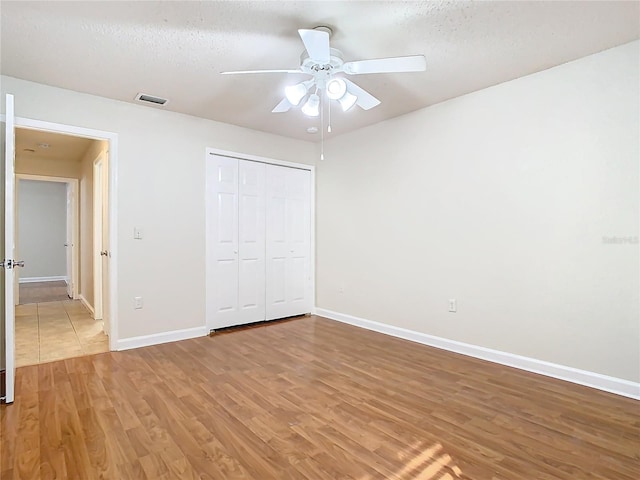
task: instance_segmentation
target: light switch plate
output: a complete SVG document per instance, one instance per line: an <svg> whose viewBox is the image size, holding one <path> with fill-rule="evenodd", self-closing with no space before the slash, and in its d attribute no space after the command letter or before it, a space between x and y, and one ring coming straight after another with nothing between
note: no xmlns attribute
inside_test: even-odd
<svg viewBox="0 0 640 480"><path fill-rule="evenodd" d="M449 299L449 312L454 313L457 311L457 304L456 299Z"/></svg>

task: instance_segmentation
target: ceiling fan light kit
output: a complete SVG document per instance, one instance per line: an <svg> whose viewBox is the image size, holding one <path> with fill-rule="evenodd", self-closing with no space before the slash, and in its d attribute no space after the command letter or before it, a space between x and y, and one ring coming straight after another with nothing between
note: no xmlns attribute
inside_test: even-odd
<svg viewBox="0 0 640 480"><path fill-rule="evenodd" d="M342 79L338 77L334 77L327 82L326 88L327 98L334 100L338 100L344 96L347 91L346 87L346 83Z"/></svg>
<svg viewBox="0 0 640 480"><path fill-rule="evenodd" d="M308 100L301 108L303 114L311 117L315 117L319 116L320 110L320 99L319 94L315 93L310 95Z"/></svg>
<svg viewBox="0 0 640 480"><path fill-rule="evenodd" d="M331 27L319 26L312 29L299 29L298 33L305 47L298 69L284 70L260 70L221 72L227 74L282 73L300 73L311 75L311 79L285 88L285 98L271 111L275 113L283 113L302 103L301 111L306 115L314 117L319 116L321 107L321 97L339 102L344 112L357 105L366 111L382 103L378 99L354 83L336 74L354 75L384 73L418 72L426 70L426 61L424 55L417 55L402 57L392 57L379 59L344 62L342 52L330 46L329 40L332 33ZM309 95L307 101L302 102L314 85L315 93Z"/></svg>
<svg viewBox="0 0 640 480"><path fill-rule="evenodd" d="M338 99L343 111L345 112L351 108L356 104L357 100L357 96L354 95L347 91L342 97Z"/></svg>
<svg viewBox="0 0 640 480"><path fill-rule="evenodd" d="M313 80L309 80L297 84L289 86L285 88L285 96L291 105L295 106L299 105L300 101L305 97L309 89L313 84Z"/></svg>

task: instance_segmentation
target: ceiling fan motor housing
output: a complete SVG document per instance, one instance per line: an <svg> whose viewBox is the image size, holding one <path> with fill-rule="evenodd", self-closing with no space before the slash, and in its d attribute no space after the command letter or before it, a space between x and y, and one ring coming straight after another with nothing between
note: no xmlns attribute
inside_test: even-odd
<svg viewBox="0 0 640 480"><path fill-rule="evenodd" d="M310 58L306 50L301 53L301 70L305 73L313 76L319 88L324 88L325 84L330 78L334 71L340 71L340 69L344 63L342 52L336 49L332 48L330 50L330 61L326 64L320 64Z"/></svg>

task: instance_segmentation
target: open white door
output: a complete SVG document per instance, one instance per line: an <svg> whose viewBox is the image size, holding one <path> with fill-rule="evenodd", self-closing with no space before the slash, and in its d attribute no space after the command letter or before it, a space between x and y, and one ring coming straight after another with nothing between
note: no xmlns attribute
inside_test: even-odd
<svg viewBox="0 0 640 480"><path fill-rule="evenodd" d="M106 152L102 152L94 162L93 193L94 207L94 227L93 231L94 237L94 316L96 320L103 320L105 334L110 335L111 328L109 302L109 267L110 257L108 213L109 209L108 198L108 160Z"/></svg>
<svg viewBox="0 0 640 480"><path fill-rule="evenodd" d="M73 234L74 220L73 209L74 205L73 198L73 185L67 182L66 187L66 237L65 241L66 265L67 296L74 299L74 286L73 263Z"/></svg>
<svg viewBox="0 0 640 480"><path fill-rule="evenodd" d="M102 213L101 217L102 225L102 250L105 255L101 255L102 261L102 291L101 296L103 327L105 335L111 336L110 309L110 305L109 301L110 295L110 284L109 279L111 252L109 238L110 238L109 229L109 213L108 162L108 158L106 152L101 155L102 159L100 163L101 169L101 182L102 203L101 201Z"/></svg>
<svg viewBox="0 0 640 480"><path fill-rule="evenodd" d="M2 297L4 304L4 328L5 346L4 350L5 382L5 403L13 403L14 399L15 373L15 344L14 340L15 328L14 281L14 206L15 184L14 168L15 152L14 96L7 93L6 98L5 118L5 158L4 181L5 185L4 212L4 259L2 263L4 270L4 287Z"/></svg>
<svg viewBox="0 0 640 480"><path fill-rule="evenodd" d="M103 257L105 253L102 244L103 234L102 229L103 225L102 218L102 210L103 212L102 202L103 198L102 193L102 155L94 162L93 169L93 231L94 285L94 319L99 320L103 319L102 291L103 271Z"/></svg>

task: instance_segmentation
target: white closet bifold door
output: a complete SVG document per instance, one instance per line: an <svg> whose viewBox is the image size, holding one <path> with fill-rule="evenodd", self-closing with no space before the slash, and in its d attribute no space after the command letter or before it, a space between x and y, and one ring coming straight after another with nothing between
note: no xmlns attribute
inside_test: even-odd
<svg viewBox="0 0 640 480"><path fill-rule="evenodd" d="M306 170L266 165L266 255L267 259L266 272L266 319L270 320L311 312L310 247L311 217L310 212L310 172Z"/></svg>
<svg viewBox="0 0 640 480"><path fill-rule="evenodd" d="M206 252L206 305L207 327L215 329L303 314L311 311L312 297L310 272L311 242L311 183L310 171L221 156L212 154L206 165Z"/></svg>
<svg viewBox="0 0 640 480"><path fill-rule="evenodd" d="M239 160L239 246L238 250L239 266L239 307L238 324L265 320L265 169L266 165L262 163Z"/></svg>
<svg viewBox="0 0 640 480"><path fill-rule="evenodd" d="M263 164L214 155L207 165L207 287L207 325L211 328L219 328L265 320L264 282L265 258L265 220L264 207L265 185L265 168Z"/></svg>
<svg viewBox="0 0 640 480"><path fill-rule="evenodd" d="M207 323L212 328L219 328L229 323L233 324L237 317L238 307L238 174L239 168L237 160L225 157L215 156L207 164L207 184L206 188L207 202L207 217L206 222L208 247L207 245Z"/></svg>

